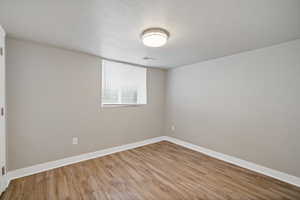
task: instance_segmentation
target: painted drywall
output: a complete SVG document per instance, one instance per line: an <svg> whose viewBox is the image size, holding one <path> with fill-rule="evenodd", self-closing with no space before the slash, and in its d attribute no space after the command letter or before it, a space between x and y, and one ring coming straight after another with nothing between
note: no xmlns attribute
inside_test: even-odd
<svg viewBox="0 0 300 200"><path fill-rule="evenodd" d="M177 68L168 71L167 77L166 118L166 125L165 130L168 135L223 153L300 177L300 147L299 143L300 137L300 39L290 42L270 47L205 62ZM173 124L176 130L170 129Z"/></svg>
<svg viewBox="0 0 300 200"><path fill-rule="evenodd" d="M101 79L101 59L97 57L50 47L19 40L7 39L7 91L8 113L8 169L12 170L67 157L143 140L163 135L164 123L165 91L165 71L158 69L149 68L147 74L148 98L147 105L132 107L100 108ZM72 136L79 137L79 145L72 145Z"/></svg>

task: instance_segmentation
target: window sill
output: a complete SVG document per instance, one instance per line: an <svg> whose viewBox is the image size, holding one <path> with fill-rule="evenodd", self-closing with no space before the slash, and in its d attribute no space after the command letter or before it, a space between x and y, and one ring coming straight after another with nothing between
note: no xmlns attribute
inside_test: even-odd
<svg viewBox="0 0 300 200"><path fill-rule="evenodd" d="M103 108L107 108L122 107L137 107L147 105L145 104L101 104L101 107Z"/></svg>

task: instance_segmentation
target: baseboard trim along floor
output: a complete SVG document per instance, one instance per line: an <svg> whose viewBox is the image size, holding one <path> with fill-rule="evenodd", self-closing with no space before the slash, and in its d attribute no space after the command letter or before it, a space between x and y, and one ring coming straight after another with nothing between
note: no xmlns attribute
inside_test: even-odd
<svg viewBox="0 0 300 200"><path fill-rule="evenodd" d="M165 139L168 141L176 144L193 150L199 152L226 162L236 165L240 167L245 168L250 170L282 181L300 187L300 177L298 177L282 172L262 166L251 162L247 161L231 156L221 153L196 145L186 142L182 140L171 137L166 136Z"/></svg>
<svg viewBox="0 0 300 200"><path fill-rule="evenodd" d="M11 171L8 172L7 177L7 185L12 180L18 178L57 168L79 162L119 152L158 142L163 141L168 141L176 144L193 150L221 160L256 172L291 184L300 187L300 178L292 175L275 170L253 163L231 156L201 147L184 141L182 140L167 136L158 137L142 141L119 146L106 149L94 152L79 155L45 163L32 166Z"/></svg>
<svg viewBox="0 0 300 200"><path fill-rule="evenodd" d="M7 173L7 182L9 182L14 179L27 176L45 171L46 171L57 168L76 163L91 159L96 158L115 153L128 150L131 149L150 144L162 141L166 139L166 137L162 136L161 137L157 137L137 142L119 146L114 147L97 151L70 157L58 160L35 165L28 167L23 168L14 170Z"/></svg>

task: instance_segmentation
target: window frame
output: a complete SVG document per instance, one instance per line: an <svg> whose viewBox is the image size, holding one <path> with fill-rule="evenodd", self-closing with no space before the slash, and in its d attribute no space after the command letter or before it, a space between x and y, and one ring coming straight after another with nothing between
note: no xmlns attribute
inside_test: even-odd
<svg viewBox="0 0 300 200"><path fill-rule="evenodd" d="M126 63L115 61L108 60L106 59L102 59L101 64L100 72L101 78L101 86L100 91L101 89L100 96L100 102L101 108L106 108L123 107L137 107L144 106L148 104L148 69L145 67L137 65ZM120 64L128 65L128 66L144 68L146 72L145 76L145 80L146 88L145 86L146 99L145 103L103 103L103 99L104 79L104 72L103 74L104 66L104 62L114 62Z"/></svg>

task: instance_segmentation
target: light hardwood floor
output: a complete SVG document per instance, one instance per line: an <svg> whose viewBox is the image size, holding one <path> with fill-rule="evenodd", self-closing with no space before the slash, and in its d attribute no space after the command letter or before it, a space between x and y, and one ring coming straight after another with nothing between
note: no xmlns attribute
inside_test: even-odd
<svg viewBox="0 0 300 200"><path fill-rule="evenodd" d="M168 142L157 143L118 153L95 159L90 160L22 178L13 180L1 200L29 199L40 200L72 199L123 200L133 200L137 199L150 200L175 200L179 199L196 200L219 200L228 199L251 200L274 200L287 199L300 200L300 188L291 185L210 157L205 155Z"/></svg>

